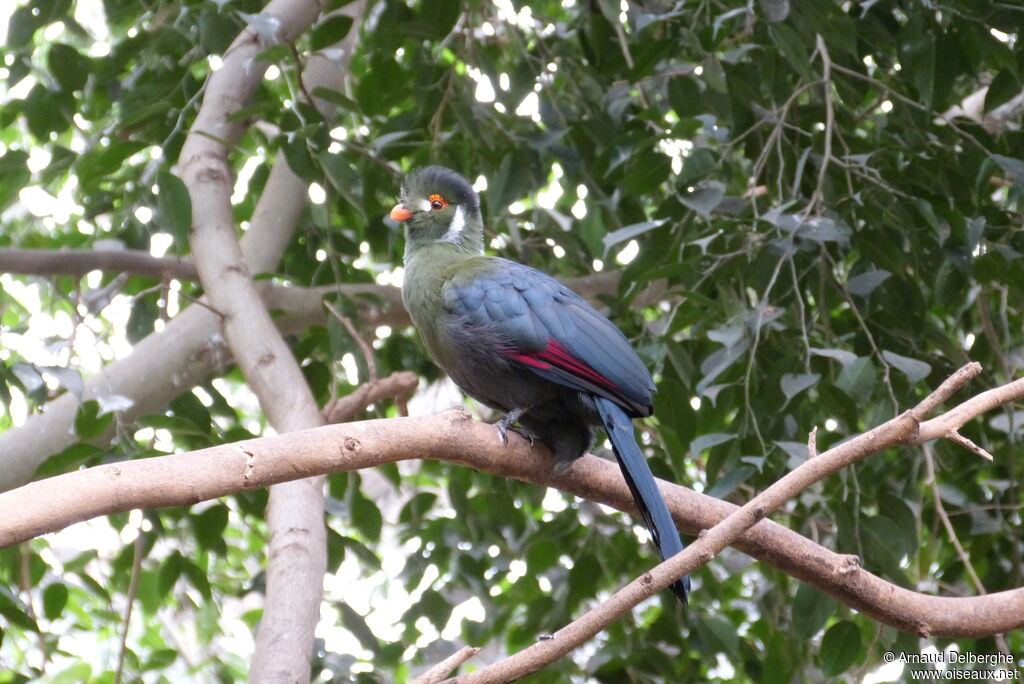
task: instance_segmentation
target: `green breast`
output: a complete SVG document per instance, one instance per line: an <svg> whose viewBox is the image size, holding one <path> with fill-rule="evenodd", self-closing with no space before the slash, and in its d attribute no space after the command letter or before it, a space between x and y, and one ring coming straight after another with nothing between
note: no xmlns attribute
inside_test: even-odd
<svg viewBox="0 0 1024 684"><path fill-rule="evenodd" d="M448 372L452 366L451 351L453 344L446 338L449 332L445 324L448 313L443 298L444 285L457 274L464 276L466 272L486 268L487 258L469 254L450 244L439 243L421 246L406 259L402 290L403 303L420 335L429 354L436 363Z"/></svg>

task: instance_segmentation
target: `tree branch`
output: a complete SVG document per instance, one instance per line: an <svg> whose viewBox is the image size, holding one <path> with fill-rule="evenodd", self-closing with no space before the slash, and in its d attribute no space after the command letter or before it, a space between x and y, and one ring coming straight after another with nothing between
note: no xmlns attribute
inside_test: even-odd
<svg viewBox="0 0 1024 684"><path fill-rule="evenodd" d="M369 382L359 386L355 391L348 395L331 401L325 406L322 412L327 423L340 423L348 421L360 414L370 405L392 397L400 405L408 401L417 388L419 381L418 375L410 371L399 371L392 374L386 378Z"/></svg>
<svg viewBox="0 0 1024 684"><path fill-rule="evenodd" d="M237 37L224 55L222 66L210 76L199 112L179 155L179 173L191 197L193 222L190 241L199 276L210 305L221 315L221 330L234 358L272 427L281 434L323 424L314 396L290 350L271 317L250 274L237 239L231 198L233 178L227 156L246 126L232 115L249 104L269 64L259 61L259 54L270 45L291 42L308 29L321 12L322 4L316 0L271 0L261 12L275 27L271 37L252 24ZM304 481L287 482L271 488L266 518L270 532L264 610L257 633L254 655L249 674L250 681L308 682L326 563L326 532L323 520L323 476ZM310 80L333 89L341 85L346 59L338 63L314 56L308 68L318 65L321 73L310 75ZM280 224L281 242L289 242L296 225ZM359 1L344 10L360 17L364 4Z"/></svg>
<svg viewBox="0 0 1024 684"><path fill-rule="evenodd" d="M136 508L189 505L235 492L331 472L342 472L415 458L450 461L501 476L555 488L635 514L632 497L615 463L589 455L577 460L568 473L555 472L553 457L543 447L531 448L526 440L514 436L506 447L496 441L493 427L472 421L464 411L456 410L435 416L363 421L217 446L194 452L99 466L35 482L0 495L0 549L82 520ZM830 551L769 520L762 520L734 541L735 548L829 594L845 604L885 624L913 633L949 637L980 637L1024 627L1024 588L969 598L931 597L885 581L851 562L851 557ZM738 509L734 505L662 481L661 490L681 530L692 534L714 526ZM1024 380L980 394L923 425L955 416L963 423L993 408L993 395L1009 401L1024 397ZM933 438L921 429L905 434L884 425L830 450L853 450L861 458L884 446L883 436L903 435L903 443L920 443ZM900 426L917 425L917 409L896 419ZM827 450L808 463L811 472L827 456Z"/></svg>
<svg viewBox="0 0 1024 684"><path fill-rule="evenodd" d="M46 276L68 275L80 277L93 270L118 272L161 280L168 278L192 281L198 279L195 265L191 260L177 257L155 257L146 252L138 250L113 250L71 249L51 250L0 248L0 272L18 274Z"/></svg>
<svg viewBox="0 0 1024 684"><path fill-rule="evenodd" d="M859 435L807 460L709 529L701 531L699 538L685 549L619 590L609 598L547 639L539 641L503 660L469 674L449 680L461 684L512 681L537 671L569 653L591 639L624 614L686 574L709 562L727 546L756 524L814 484L846 467L891 447L916 440L920 419L981 371L980 364L974 363L963 367L914 408L865 433ZM859 562L848 564L847 577L859 571Z"/></svg>
<svg viewBox="0 0 1024 684"><path fill-rule="evenodd" d="M462 648L429 669L411 681L410 684L435 684L442 681L454 670L479 652L480 648L470 647L467 646Z"/></svg>

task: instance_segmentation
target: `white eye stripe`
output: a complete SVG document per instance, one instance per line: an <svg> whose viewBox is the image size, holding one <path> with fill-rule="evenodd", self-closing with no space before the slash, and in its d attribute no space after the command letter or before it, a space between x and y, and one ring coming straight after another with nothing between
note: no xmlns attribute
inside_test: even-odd
<svg viewBox="0 0 1024 684"><path fill-rule="evenodd" d="M454 213L449 229L440 240L447 242L454 242L458 241L461 233L465 226L465 220L464 211L462 206L457 206Z"/></svg>
<svg viewBox="0 0 1024 684"><path fill-rule="evenodd" d="M422 199L419 203L419 209L422 211L427 212L431 210L431 205L430 201L426 199Z"/></svg>

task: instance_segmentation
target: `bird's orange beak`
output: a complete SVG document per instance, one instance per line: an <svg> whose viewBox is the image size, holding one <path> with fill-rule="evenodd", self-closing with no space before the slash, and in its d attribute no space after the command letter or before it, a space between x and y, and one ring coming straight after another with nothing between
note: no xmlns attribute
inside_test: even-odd
<svg viewBox="0 0 1024 684"><path fill-rule="evenodd" d="M413 213L402 204L398 204L390 211L390 218L397 221L404 221L409 219L412 217Z"/></svg>

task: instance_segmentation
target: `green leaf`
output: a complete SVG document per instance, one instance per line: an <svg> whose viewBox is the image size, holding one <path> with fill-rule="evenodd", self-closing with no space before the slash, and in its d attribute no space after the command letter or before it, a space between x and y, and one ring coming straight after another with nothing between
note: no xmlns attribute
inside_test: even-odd
<svg viewBox="0 0 1024 684"><path fill-rule="evenodd" d="M157 176L157 182L160 188L160 193L157 197L157 219L162 227L174 237L179 249L184 250L188 243L188 235L191 230L191 199L188 194L188 189L179 177L167 171L161 171Z"/></svg>
<svg viewBox="0 0 1024 684"><path fill-rule="evenodd" d="M666 223L664 219L645 221L627 226L609 233L603 237L602 241L606 251L618 244L634 238Z"/></svg>
<svg viewBox="0 0 1024 684"><path fill-rule="evenodd" d="M364 538L370 541L375 541L379 539L383 524L382 515L378 507L369 499L364 496L358 487L351 488L350 502L352 517L351 522Z"/></svg>
<svg viewBox="0 0 1024 684"><path fill-rule="evenodd" d="M900 43L901 63L902 67L909 75L918 93L918 98L921 104L931 109L934 90L935 76L935 39L933 34L924 26L924 20L918 19L909 24Z"/></svg>
<svg viewBox="0 0 1024 684"><path fill-rule="evenodd" d="M96 146L82 154L75 165L75 171L84 188L94 188L109 175L120 169L125 160L130 156L144 147L144 143L111 141L105 146Z"/></svg>
<svg viewBox="0 0 1024 684"><path fill-rule="evenodd" d="M208 575L194 563L187 559L183 561L182 568L184 574L195 589L199 591L202 596L207 602L212 601L212 593Z"/></svg>
<svg viewBox="0 0 1024 684"><path fill-rule="evenodd" d="M48 52L48 69L56 81L64 90L73 91L82 89L86 84L92 65L91 60L81 54L74 48L63 43L55 43Z"/></svg>
<svg viewBox="0 0 1024 684"><path fill-rule="evenodd" d="M852 232L849 227L832 219L823 217L814 217L808 218L792 214L783 214L774 221L775 225L784 231L792 233L796 236L823 245L833 242L846 242Z"/></svg>
<svg viewBox="0 0 1024 684"><path fill-rule="evenodd" d="M717 646L716 650L720 650L726 654L737 655L739 648L740 639L732 622L716 615L707 615L700 621L705 629L705 634L711 637L711 642Z"/></svg>
<svg viewBox="0 0 1024 684"><path fill-rule="evenodd" d="M899 573L901 560L908 554L909 550L901 543L904 539L898 526L891 520L883 515L864 518L860 523L861 540L864 550L865 562L868 568L879 567L890 573Z"/></svg>
<svg viewBox="0 0 1024 684"><path fill-rule="evenodd" d="M0 209L8 206L30 179L31 175L27 167L28 155L25 151L8 149L0 159Z"/></svg>
<svg viewBox="0 0 1024 684"><path fill-rule="evenodd" d="M759 4L765 19L768 22L778 22L783 21L789 16L790 8L789 0L759 0Z"/></svg>
<svg viewBox="0 0 1024 684"><path fill-rule="evenodd" d="M28 45L32 40L35 32L42 24L42 15L39 10L31 5L26 5L17 8L12 12L8 21L6 47L11 50Z"/></svg>
<svg viewBox="0 0 1024 684"><path fill-rule="evenodd" d="M1005 68L998 72L990 84L985 95L984 110L988 114L994 109L1020 94L1024 87L1015 69Z"/></svg>
<svg viewBox="0 0 1024 684"><path fill-rule="evenodd" d="M324 49L341 41L349 32L353 24L353 17L345 15L337 14L328 17L316 25L310 33L310 49L314 51Z"/></svg>
<svg viewBox="0 0 1024 684"><path fill-rule="evenodd" d="M909 555L915 552L919 545L919 517L907 504L903 498L885 493L878 497L878 510L901 531L901 542L895 542Z"/></svg>
<svg viewBox="0 0 1024 684"><path fill-rule="evenodd" d="M800 584L792 604L792 619L796 637L805 640L813 638L837 609L837 601L833 598L807 584Z"/></svg>
<svg viewBox="0 0 1024 684"><path fill-rule="evenodd" d="M381 646L380 642L366 622L365 618L354 610L347 602L342 601L336 604L337 608L339 609L344 627L356 637L362 647L376 654L380 654Z"/></svg>
<svg viewBox="0 0 1024 684"><path fill-rule="evenodd" d="M931 372L931 367L929 363L903 356L887 350L882 350L882 356L885 361L905 374L911 383L915 383L928 377Z"/></svg>
<svg viewBox="0 0 1024 684"><path fill-rule="evenodd" d="M690 442L690 453L696 456L705 450L726 442L730 441L736 438L736 434L720 433L710 433L699 436Z"/></svg>
<svg viewBox="0 0 1024 684"><path fill-rule="evenodd" d="M703 71L702 76L704 80L713 90L724 94L728 92L728 84L726 74L719 60L713 56L707 56L702 63Z"/></svg>
<svg viewBox="0 0 1024 684"><path fill-rule="evenodd" d="M671 78L668 83L668 94L671 105L680 119L705 113L700 106L701 100L701 89L697 81L691 75L683 75Z"/></svg>
<svg viewBox="0 0 1024 684"><path fill-rule="evenodd" d="M626 163L624 180L626 188L631 194L642 195L652 191L668 178L671 171L671 161L668 156L659 152L649 151L635 155Z"/></svg>
<svg viewBox="0 0 1024 684"><path fill-rule="evenodd" d="M726 185L718 181L706 181L679 195L680 202L705 217L709 217L712 211L719 205L725 194Z"/></svg>
<svg viewBox="0 0 1024 684"><path fill-rule="evenodd" d="M689 183L709 173L714 170L717 160L714 154L710 150L703 148L698 148L693 150L686 156L678 181L681 183Z"/></svg>
<svg viewBox="0 0 1024 684"><path fill-rule="evenodd" d="M782 440L776 440L774 444L786 452L789 457L788 465L791 468L798 466L808 459L809 453L808 444L801 442L797 442Z"/></svg>
<svg viewBox="0 0 1024 684"><path fill-rule="evenodd" d="M528 572L532 575L537 575L555 566L562 552L562 550L556 542L550 539L540 539L530 545L527 555L527 566Z"/></svg>
<svg viewBox="0 0 1024 684"><path fill-rule="evenodd" d="M74 421L74 433L81 441L88 441L99 437L112 425L114 418L114 413L102 413L99 402L95 400L89 400L79 405Z"/></svg>
<svg viewBox="0 0 1024 684"><path fill-rule="evenodd" d="M865 402L873 391L877 380L877 373L869 357L858 357L857 359L845 366L836 380L836 386L856 402Z"/></svg>
<svg viewBox="0 0 1024 684"><path fill-rule="evenodd" d="M155 615L160 606L164 597L160 590L158 573L152 570L145 569L140 572L137 590L137 598L145 614L150 616Z"/></svg>
<svg viewBox="0 0 1024 684"><path fill-rule="evenodd" d="M757 473L758 469L752 466L735 466L725 471L724 475L716 479L713 484L704 494L719 499L723 499L730 495L742 484L748 480Z"/></svg>
<svg viewBox="0 0 1024 684"><path fill-rule="evenodd" d="M316 98L330 102L349 111L355 112L359 112L359 107L356 102L339 91L326 88L322 86L317 86L312 90L312 95Z"/></svg>
<svg viewBox="0 0 1024 684"><path fill-rule="evenodd" d="M851 620L843 620L830 627L826 632L822 640L820 652L823 673L828 677L835 677L847 670L861 659L862 642L860 632Z"/></svg>
<svg viewBox="0 0 1024 684"><path fill-rule="evenodd" d="M430 492L420 492L411 498L403 507L399 517L399 522L407 524L414 524L424 519L437 500L437 495Z"/></svg>
<svg viewBox="0 0 1024 684"><path fill-rule="evenodd" d="M769 34L773 42L793 70L807 80L813 80L814 76L810 69L810 55L806 44L814 40L811 36L801 36L786 23L771 23L769 27Z"/></svg>
<svg viewBox="0 0 1024 684"><path fill-rule="evenodd" d="M866 297L892 275L890 272L883 269L878 269L865 272L849 278L846 285L846 289L850 294Z"/></svg>
<svg viewBox="0 0 1024 684"><path fill-rule="evenodd" d="M200 428L191 420L184 417L164 415L150 415L139 418L137 422L140 427L148 427L168 430L179 436L204 436L209 434L209 430L204 430Z"/></svg>
<svg viewBox="0 0 1024 684"><path fill-rule="evenodd" d="M28 613L23 606L22 602L11 595L7 588L0 586L0 616L3 616L9 624L17 626L29 631L38 632L38 627L35 621Z"/></svg>
<svg viewBox="0 0 1024 684"><path fill-rule="evenodd" d="M66 585L60 582L55 582L48 585L43 592L43 602L44 614L48 620L56 620L62 613L67 603L69 594Z"/></svg>
<svg viewBox="0 0 1024 684"><path fill-rule="evenodd" d="M993 154L992 157L1003 170L1009 175L1012 182L1018 188L1024 187L1024 161L1018 159L997 154Z"/></svg>
<svg viewBox="0 0 1024 684"><path fill-rule="evenodd" d="M82 682L90 682L95 681L92 676L93 672L92 667L89 663L83 662L79 662L58 672L48 680L54 684L79 684Z"/></svg>
<svg viewBox="0 0 1024 684"><path fill-rule="evenodd" d="M824 349L811 347L810 352L814 355L821 356L834 359L839 362L842 366L846 367L858 358L855 354L846 350L838 349Z"/></svg>
<svg viewBox="0 0 1024 684"><path fill-rule="evenodd" d="M427 37L436 40L442 40L451 32L463 9L463 4L446 0L422 0L419 16L421 20L421 25L428 29Z"/></svg>
<svg viewBox="0 0 1024 684"><path fill-rule="evenodd" d="M99 462L105 452L96 445L76 443L69 446L60 453L50 457L42 464L36 472L36 476L40 478L47 477L62 473L84 464Z"/></svg>
<svg viewBox="0 0 1024 684"><path fill-rule="evenodd" d="M319 178L318 172L305 139L302 135L295 135L282 146L286 161L293 172L302 179L308 181L313 181Z"/></svg>
<svg viewBox="0 0 1024 684"><path fill-rule="evenodd" d="M73 109L73 96L65 91L52 91L41 84L36 84L22 103L25 112L28 128L35 137L41 140L48 140L51 134L63 133L71 124L71 116Z"/></svg>
<svg viewBox="0 0 1024 684"><path fill-rule="evenodd" d="M229 512L226 506L217 504L196 515L191 515L190 520L197 539L201 547L222 554L226 551L223 536L229 517Z"/></svg>
<svg viewBox="0 0 1024 684"><path fill-rule="evenodd" d="M182 556L178 551L174 551L161 563L158 575L158 592L163 597L167 597L176 583L183 573L184 560Z"/></svg>
<svg viewBox="0 0 1024 684"><path fill-rule="evenodd" d="M787 373L782 376L780 380L780 385L781 389L788 400L817 383L821 376L815 373L807 374L793 374Z"/></svg>
<svg viewBox="0 0 1024 684"><path fill-rule="evenodd" d="M227 13L222 13L214 11L207 11L202 13L199 20L200 38L200 44L205 52L209 54L223 54L229 48L232 38L238 34L240 26L239 22Z"/></svg>
<svg viewBox="0 0 1024 684"><path fill-rule="evenodd" d="M57 382L58 386L66 390L73 395L80 401L84 392L84 381L79 373L73 369L60 366L37 366L37 369Z"/></svg>

